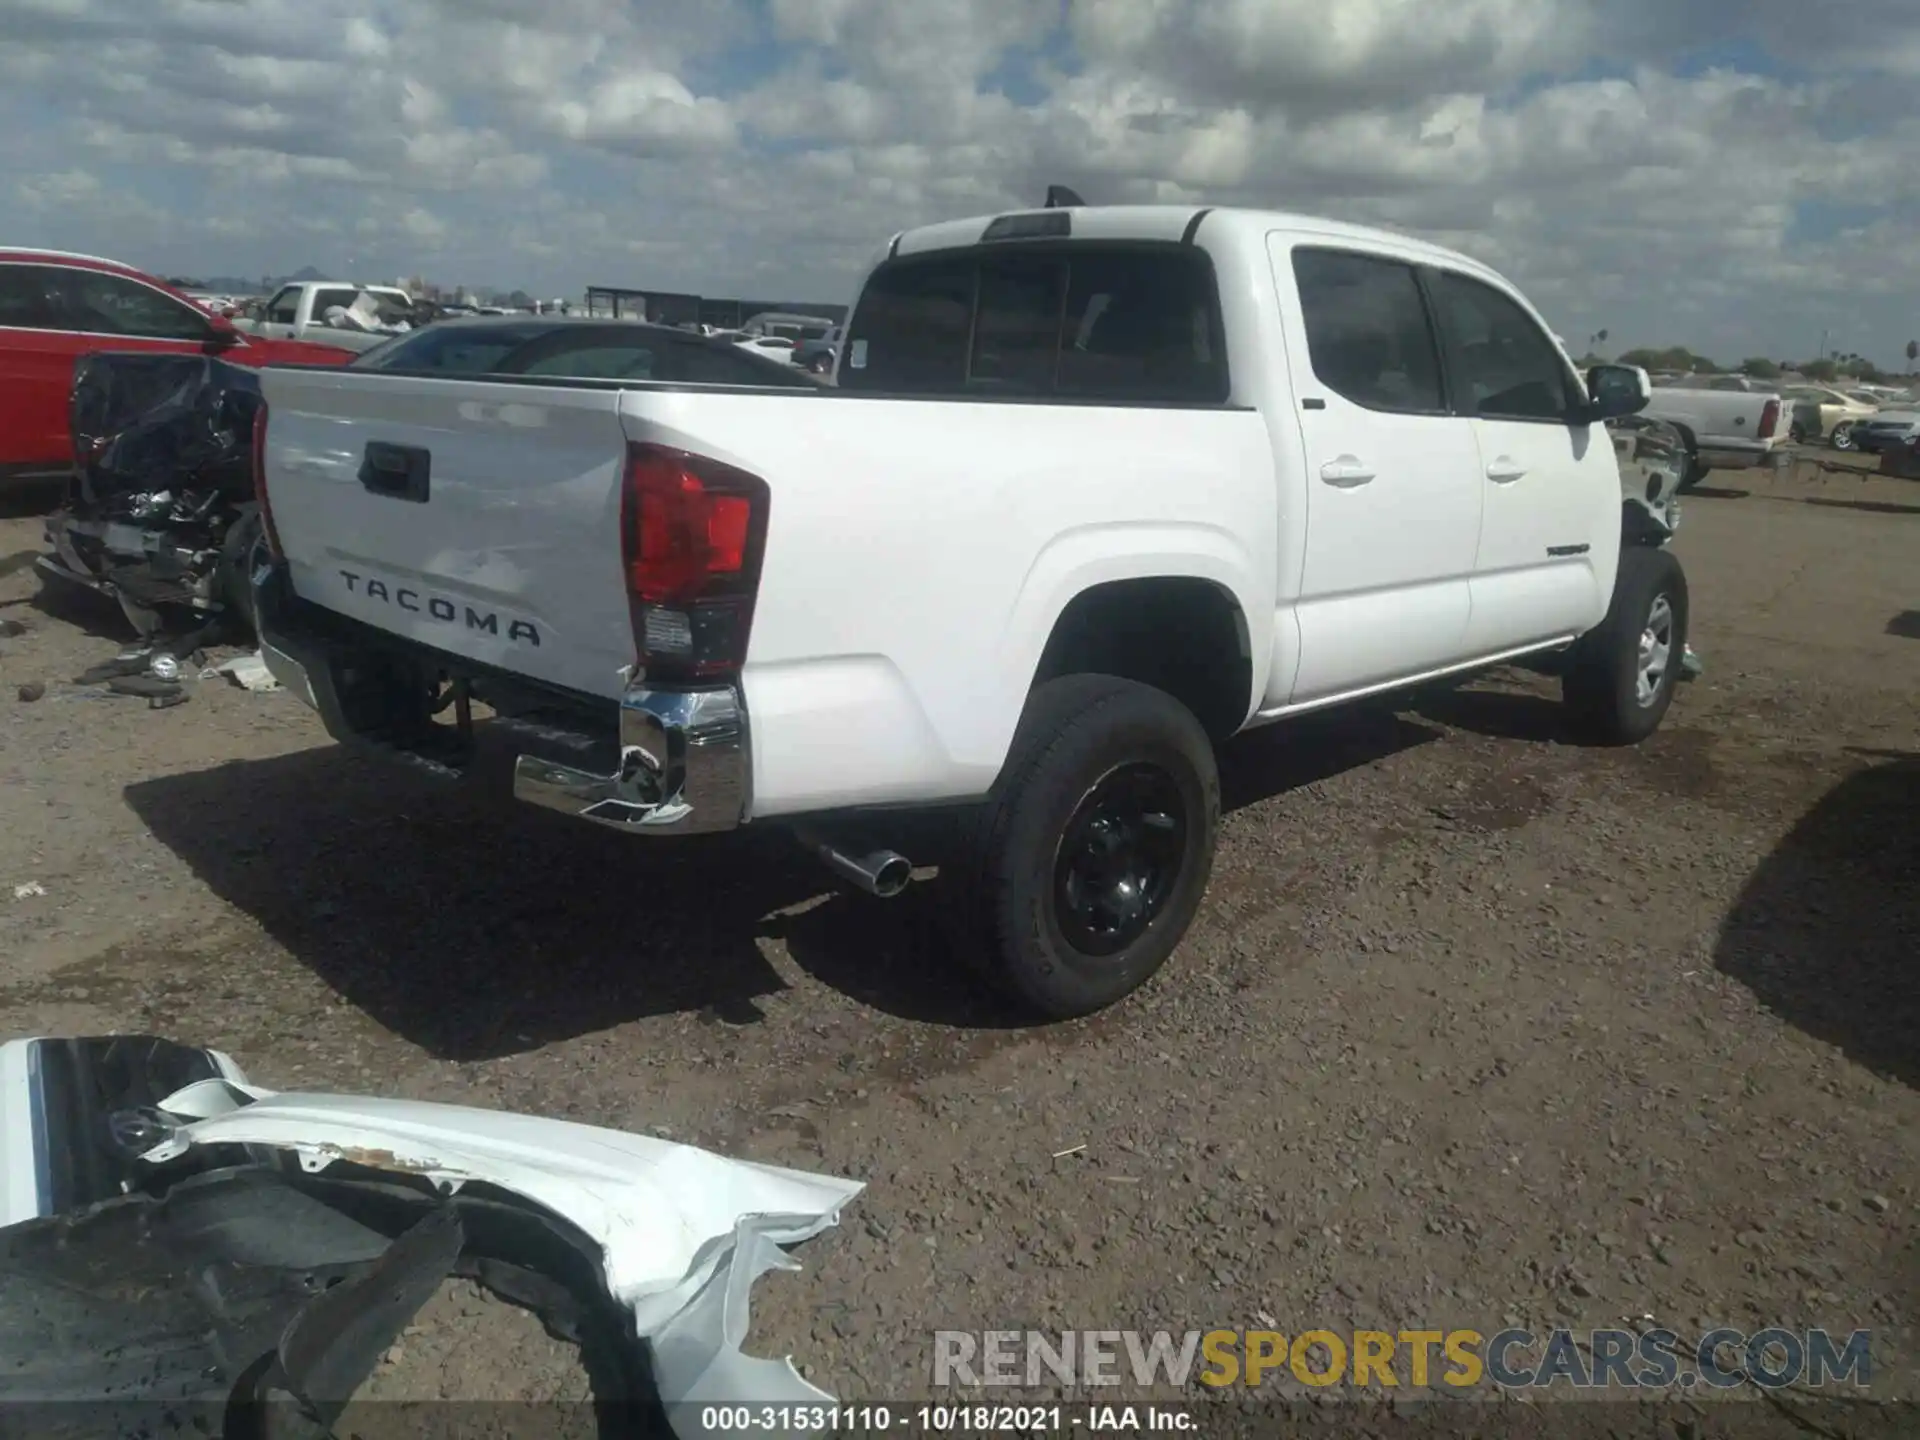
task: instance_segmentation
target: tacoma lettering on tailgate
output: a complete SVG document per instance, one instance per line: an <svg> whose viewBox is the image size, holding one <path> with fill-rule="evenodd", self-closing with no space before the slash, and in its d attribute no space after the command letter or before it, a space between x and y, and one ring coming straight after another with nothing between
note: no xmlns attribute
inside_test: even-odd
<svg viewBox="0 0 1920 1440"><path fill-rule="evenodd" d="M456 606L453 602L437 596L422 596L418 591L341 569L340 573L349 591L394 606L409 613L424 614L440 622L450 624L464 623L465 628L498 636L503 631L509 640L522 641L536 647L541 643L537 627L528 621L513 618L503 626L497 612L477 610L470 606Z"/></svg>

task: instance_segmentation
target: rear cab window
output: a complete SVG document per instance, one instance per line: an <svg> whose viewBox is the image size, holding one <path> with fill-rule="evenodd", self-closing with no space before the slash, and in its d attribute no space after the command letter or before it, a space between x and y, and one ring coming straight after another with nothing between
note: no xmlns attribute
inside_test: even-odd
<svg viewBox="0 0 1920 1440"><path fill-rule="evenodd" d="M1446 415L1437 344L1412 263L1339 249L1296 248L1292 261L1312 369L1320 382L1348 401L1369 410L1416 415Z"/></svg>
<svg viewBox="0 0 1920 1440"><path fill-rule="evenodd" d="M1015 398L1116 403L1224 404L1230 389L1215 277L1206 253L1189 245L1056 240L1038 245L996 244L887 261L873 273L846 328L838 385L844 391L977 398Z"/></svg>

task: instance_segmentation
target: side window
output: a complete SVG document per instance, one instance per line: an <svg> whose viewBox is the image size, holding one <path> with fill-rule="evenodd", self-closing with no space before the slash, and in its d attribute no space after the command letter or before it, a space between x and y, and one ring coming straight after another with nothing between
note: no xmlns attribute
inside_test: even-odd
<svg viewBox="0 0 1920 1440"><path fill-rule="evenodd" d="M892 265L871 277L848 328L848 349L841 367L840 389L903 392L959 392L965 385L975 268L970 261L930 261Z"/></svg>
<svg viewBox="0 0 1920 1440"><path fill-rule="evenodd" d="M62 329L56 295L50 284L50 274L44 267L0 263L0 327L31 329Z"/></svg>
<svg viewBox="0 0 1920 1440"><path fill-rule="evenodd" d="M296 287L288 286L279 291L268 304L265 311L265 320L271 323L292 325L297 321L300 290Z"/></svg>
<svg viewBox="0 0 1920 1440"><path fill-rule="evenodd" d="M324 325L329 311L334 307L349 308L355 303L360 292L349 288L334 288L316 291L312 302L311 319L313 324Z"/></svg>
<svg viewBox="0 0 1920 1440"><path fill-rule="evenodd" d="M1573 409L1572 379L1557 347L1515 301L1487 284L1450 272L1432 272L1432 288L1441 329L1447 341L1457 403L1465 413L1486 417L1565 423Z"/></svg>
<svg viewBox="0 0 1920 1440"><path fill-rule="evenodd" d="M980 266L977 309L967 388L1018 394L1040 394L1051 387L1060 334L1061 298L1066 266L1055 260L1008 255L983 261Z"/></svg>
<svg viewBox="0 0 1920 1440"><path fill-rule="evenodd" d="M1224 349L1218 334L1212 282L1206 266L1198 258L1181 254L1113 251L1078 255L1071 263L1056 381L1060 393L1118 398L1223 402L1228 393Z"/></svg>
<svg viewBox="0 0 1920 1440"><path fill-rule="evenodd" d="M1437 350L1413 268L1401 262L1343 251L1300 249L1294 251L1293 264L1313 371L1319 380L1344 398L1369 409L1394 413L1438 414L1444 411Z"/></svg>
<svg viewBox="0 0 1920 1440"><path fill-rule="evenodd" d="M137 281L106 273L71 269L61 272L70 328L82 331L151 339L199 341L207 337L211 329L205 313Z"/></svg>

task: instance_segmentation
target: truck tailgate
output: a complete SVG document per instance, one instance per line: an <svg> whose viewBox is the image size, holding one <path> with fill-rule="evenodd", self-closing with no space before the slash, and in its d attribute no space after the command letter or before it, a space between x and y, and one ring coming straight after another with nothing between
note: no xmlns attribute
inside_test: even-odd
<svg viewBox="0 0 1920 1440"><path fill-rule="evenodd" d="M626 452L617 390L415 378L368 372L274 368L262 373L268 416L265 456L269 501L296 595L308 601L443 651L585 693L616 697L634 655L620 544L620 483Z"/></svg>

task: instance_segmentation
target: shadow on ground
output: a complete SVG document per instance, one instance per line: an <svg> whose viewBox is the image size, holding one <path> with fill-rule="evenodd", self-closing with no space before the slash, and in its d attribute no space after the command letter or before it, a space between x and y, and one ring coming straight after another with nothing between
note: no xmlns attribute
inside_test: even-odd
<svg viewBox="0 0 1920 1440"><path fill-rule="evenodd" d="M1724 925L1716 953L1717 969L1746 985L1772 1011L1818 1040L1834 1045L1862 1065L1920 1088L1920 865L1920 752L1893 754L1843 780L1803 817L1748 881Z"/></svg>
<svg viewBox="0 0 1920 1440"><path fill-rule="evenodd" d="M901 1018L953 1027L1010 1028L1030 1021L986 992L948 943L938 878L887 902L842 889L780 830L761 825L736 835L648 841L615 834L511 802L503 789L441 784L379 759L329 747L136 783L124 792L133 811L219 897L256 920L287 951L380 1025L441 1059L478 1060L519 1053L649 1016L688 1012L739 1025L761 1018L756 1002L786 987L760 945L777 938L799 969L858 1003ZM1229 748L1224 780L1229 805L1247 805L1438 736L1387 714L1354 719L1290 727L1286 740L1256 736ZM916 861L937 860L937 820L887 838Z"/></svg>
<svg viewBox="0 0 1920 1440"><path fill-rule="evenodd" d="M1396 715L1388 703L1319 712L1251 731L1225 744L1220 755L1223 812L1235 811L1442 738L1442 732Z"/></svg>
<svg viewBox="0 0 1920 1440"><path fill-rule="evenodd" d="M54 480L10 481L0 484L0 519L22 519L46 515L58 508L64 499L67 483L63 478Z"/></svg>
<svg viewBox="0 0 1920 1440"><path fill-rule="evenodd" d="M1827 508L1841 508L1870 513L1897 515L1920 515L1920 505L1882 501L1848 500L1819 497L1809 497L1803 502L1811 506Z"/></svg>
<svg viewBox="0 0 1920 1440"><path fill-rule="evenodd" d="M1701 485L1696 485L1683 492L1683 498L1730 499L1750 498L1752 492L1746 489Z"/></svg>

